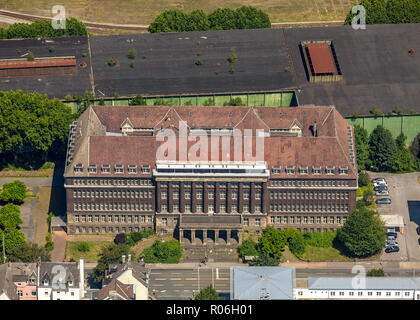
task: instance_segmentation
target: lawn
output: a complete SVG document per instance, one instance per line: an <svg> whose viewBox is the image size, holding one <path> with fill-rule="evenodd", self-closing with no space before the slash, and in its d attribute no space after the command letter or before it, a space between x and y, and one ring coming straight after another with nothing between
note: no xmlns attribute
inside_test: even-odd
<svg viewBox="0 0 420 320"><path fill-rule="evenodd" d="M75 17L82 20L105 23L128 24L149 24L161 12L166 9L178 8L190 13L193 9L201 9L208 13L219 7L223 7L236 8L242 5L251 5L263 10L268 13L272 22L318 21L321 20L343 20L353 4L359 2L354 0L297 0L293 1L285 0L243 0L236 2L228 2L220 0L204 1L206 0L182 0L178 1L164 0L151 1L143 0L118 1L112 0L69 0L65 2L65 7L67 16ZM51 8L58 3L54 0L24 0L20 1L0 0L0 8L8 10L38 15L51 16Z"/></svg>
<svg viewBox="0 0 420 320"><path fill-rule="evenodd" d="M97 262L99 258L98 255L103 247L104 247L110 244L112 242L106 241L92 241L86 242L89 244L90 250L87 252L81 252L77 250L77 247L80 242L73 241L69 241L68 243L67 241L66 256L65 261L69 261L71 259L78 261L81 257L82 258L87 262Z"/></svg>
<svg viewBox="0 0 420 320"><path fill-rule="evenodd" d="M307 261L309 260L314 262L323 261L354 261L354 258L347 257L341 254L340 250L332 247L323 248L310 246L308 245L305 250L305 252L302 257L303 260ZM356 260L364 260L368 261L373 260L380 260L381 252L377 254L370 257Z"/></svg>

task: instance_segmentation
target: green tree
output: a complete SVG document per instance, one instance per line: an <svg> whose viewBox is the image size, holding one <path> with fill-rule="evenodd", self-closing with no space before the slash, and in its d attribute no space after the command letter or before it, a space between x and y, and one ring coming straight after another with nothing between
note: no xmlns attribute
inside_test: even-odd
<svg viewBox="0 0 420 320"><path fill-rule="evenodd" d="M302 256L305 251L306 244L303 236L299 231L299 234L298 234L292 238L290 240L288 244L290 251L296 256Z"/></svg>
<svg viewBox="0 0 420 320"><path fill-rule="evenodd" d="M366 24L383 24L390 23L388 15L387 8L386 0L363 0L358 3L365 8L366 16ZM353 19L356 14L353 14L351 8L345 20L344 25L351 25Z"/></svg>
<svg viewBox="0 0 420 320"><path fill-rule="evenodd" d="M150 24L148 29L150 33L161 32L179 32L186 31L188 23L188 15L179 9L169 9L158 15L154 21Z"/></svg>
<svg viewBox="0 0 420 320"><path fill-rule="evenodd" d="M354 135L355 143L356 155L358 170L364 170L368 168L369 160L369 136L367 130L362 127L359 125L355 125L354 128Z"/></svg>
<svg viewBox="0 0 420 320"><path fill-rule="evenodd" d="M193 10L187 18L186 30L184 31L205 31L210 29L210 23L206 15L203 10Z"/></svg>
<svg viewBox="0 0 420 320"><path fill-rule="evenodd" d="M5 229L4 231L0 228L0 242L2 242L2 235L4 232L5 249L5 250L8 255L8 252L15 248L23 246L26 242L25 240L25 236L22 232L17 229Z"/></svg>
<svg viewBox="0 0 420 320"><path fill-rule="evenodd" d="M28 161L32 163L40 162L44 163L48 154L52 155L56 151L65 146L67 141L69 126L74 119L70 108L57 99L53 100L48 99L47 95L42 95L38 93L24 93L20 90L16 91L0 91L0 152L4 158L9 158L16 161L28 154Z"/></svg>
<svg viewBox="0 0 420 320"><path fill-rule="evenodd" d="M364 171L360 171L362 172L359 172L358 181L359 188L360 187L368 186L371 182L370 177L368 173Z"/></svg>
<svg viewBox="0 0 420 320"><path fill-rule="evenodd" d="M375 198L375 193L373 189L374 188L368 188L363 191L363 200L366 205L367 206L371 205L373 202Z"/></svg>
<svg viewBox="0 0 420 320"><path fill-rule="evenodd" d="M385 275L385 274L383 270L384 269L372 269L368 271L367 274L368 277L384 277Z"/></svg>
<svg viewBox="0 0 420 320"><path fill-rule="evenodd" d="M220 300L219 294L217 292L213 287L214 286L210 285L200 290L200 292L195 296L194 300Z"/></svg>
<svg viewBox="0 0 420 320"><path fill-rule="evenodd" d="M416 0L388 0L386 4L387 14L389 19L389 23L397 24L406 23L420 23L420 1Z"/></svg>
<svg viewBox="0 0 420 320"><path fill-rule="evenodd" d="M236 29L248 29L267 28L271 28L271 23L269 17L266 13L261 10L251 6L242 6L235 10L236 22Z"/></svg>
<svg viewBox="0 0 420 320"><path fill-rule="evenodd" d="M91 280L95 286L100 285L105 275L105 271L108 270L110 264L122 262L122 255L128 256L130 252L130 248L125 244L118 244L111 243L111 244L103 248L99 254L98 264L93 271L91 278Z"/></svg>
<svg viewBox="0 0 420 320"><path fill-rule="evenodd" d="M406 136L402 133L396 138L396 142L397 150L393 156L394 161L393 166L392 168L394 172L412 172L415 166L415 162L413 157L409 149L405 146Z"/></svg>
<svg viewBox="0 0 420 320"><path fill-rule="evenodd" d="M337 238L346 250L349 255L357 257L367 257L377 253L383 248L386 238L386 228L378 213L365 207L362 207L353 211L342 228L338 229L337 234Z"/></svg>
<svg viewBox="0 0 420 320"><path fill-rule="evenodd" d="M394 160L393 156L397 149L395 141L392 136L391 132L387 129L385 129L382 125L378 125L373 131L370 136L369 141L369 147L371 163L371 169L375 171L391 171L394 164Z"/></svg>
<svg viewBox="0 0 420 320"><path fill-rule="evenodd" d="M34 243L26 243L21 246L15 247L8 251L7 260L13 262L22 262L26 263L37 262L39 257L43 261L50 261L51 258L49 254L46 249Z"/></svg>
<svg viewBox="0 0 420 320"><path fill-rule="evenodd" d="M210 26L211 30L229 30L236 29L237 27L237 16L235 13L235 11L229 8L218 8L211 13L209 14L208 19L210 23Z"/></svg>
<svg viewBox="0 0 420 320"><path fill-rule="evenodd" d="M273 257L268 254L264 253L261 253L257 256L251 261L249 263L250 266L278 266L280 262L280 258Z"/></svg>
<svg viewBox="0 0 420 320"><path fill-rule="evenodd" d="M135 59L137 55L137 52L135 48L131 48L129 51L128 56L129 59Z"/></svg>
<svg viewBox="0 0 420 320"><path fill-rule="evenodd" d="M271 226L270 226L263 230L262 236L258 239L258 250L261 256L264 254L276 259L280 259L282 255L282 250L286 244L287 240L284 234Z"/></svg>
<svg viewBox="0 0 420 320"><path fill-rule="evenodd" d="M420 133L418 133L412 142L410 146L410 150L412 154L416 159L420 159Z"/></svg>
<svg viewBox="0 0 420 320"><path fill-rule="evenodd" d="M178 263L180 259L182 254L182 250L179 241L162 242L161 240L156 240L151 247L147 248L143 251L144 262L149 263Z"/></svg>
<svg viewBox="0 0 420 320"><path fill-rule="evenodd" d="M27 191L26 185L21 181L17 180L12 182L6 183L2 186L2 192L0 195L0 200L5 202L22 203L24 200L26 196L26 189Z"/></svg>
<svg viewBox="0 0 420 320"><path fill-rule="evenodd" d="M246 256L258 256L257 243L253 240L250 238L248 239L243 240L242 244L238 247L238 253L239 257L243 258Z"/></svg>
<svg viewBox="0 0 420 320"><path fill-rule="evenodd" d="M5 229L8 230L15 229L17 228L22 224L22 220L20 216L20 208L16 205L9 203L0 209L0 226Z"/></svg>

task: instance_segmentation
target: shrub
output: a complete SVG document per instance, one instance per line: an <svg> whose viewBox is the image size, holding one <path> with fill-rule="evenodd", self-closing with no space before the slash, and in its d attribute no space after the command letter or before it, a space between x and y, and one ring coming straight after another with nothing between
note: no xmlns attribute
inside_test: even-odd
<svg viewBox="0 0 420 320"><path fill-rule="evenodd" d="M56 165L52 162L46 162L39 168L42 169L53 169L55 166Z"/></svg>
<svg viewBox="0 0 420 320"><path fill-rule="evenodd" d="M50 54L51 53L55 51L55 47L54 46L50 46L49 49Z"/></svg>
<svg viewBox="0 0 420 320"><path fill-rule="evenodd" d="M139 94L137 95L129 101L129 105L147 105L147 100L142 97L143 96Z"/></svg>
<svg viewBox="0 0 420 320"><path fill-rule="evenodd" d="M90 245L86 242L81 242L77 245L76 249L80 252L89 252L90 250Z"/></svg>
<svg viewBox="0 0 420 320"><path fill-rule="evenodd" d="M84 53L83 52L82 57L87 57L87 55L88 54Z"/></svg>
<svg viewBox="0 0 420 320"><path fill-rule="evenodd" d="M202 65L203 64L201 60L199 59L194 63L197 65Z"/></svg>
<svg viewBox="0 0 420 320"><path fill-rule="evenodd" d="M137 55L137 52L135 48L131 48L129 51L128 56L129 59L135 59Z"/></svg>
<svg viewBox="0 0 420 320"><path fill-rule="evenodd" d="M382 270L384 269L371 269L371 270L367 272L367 276L370 277L384 277L385 275L384 271Z"/></svg>
<svg viewBox="0 0 420 320"><path fill-rule="evenodd" d="M134 62L131 62L130 65L130 67L134 69L135 67L135 66Z"/></svg>
<svg viewBox="0 0 420 320"><path fill-rule="evenodd" d="M257 243L251 239L245 239L242 243L238 248L238 253L239 257L243 258L246 256L258 256Z"/></svg>
<svg viewBox="0 0 420 320"><path fill-rule="evenodd" d="M34 54L30 51L28 51L27 60L30 61L34 61L35 59L35 58Z"/></svg>
<svg viewBox="0 0 420 320"><path fill-rule="evenodd" d="M232 98L227 102L224 103L224 106L243 106L244 104L241 98L239 97L235 98Z"/></svg>
<svg viewBox="0 0 420 320"><path fill-rule="evenodd" d="M284 68L284 72L290 72L291 70L290 66L288 66Z"/></svg>
<svg viewBox="0 0 420 320"><path fill-rule="evenodd" d="M120 233L116 235L114 239L114 243L117 244L125 244L127 240L127 238L126 234L122 233Z"/></svg>
<svg viewBox="0 0 420 320"><path fill-rule="evenodd" d="M362 187L367 186L371 183L370 178L367 172L363 172L363 171L359 173L358 181L359 187Z"/></svg>
<svg viewBox="0 0 420 320"><path fill-rule="evenodd" d="M238 59L235 51L233 49L230 55L229 54L228 60L231 64L232 63L236 61Z"/></svg>
<svg viewBox="0 0 420 320"><path fill-rule="evenodd" d="M229 73L232 74L236 71L235 70L233 66L231 66L229 70Z"/></svg>
<svg viewBox="0 0 420 320"><path fill-rule="evenodd" d="M146 263L178 263L180 259L182 254L182 250L179 241L162 242L161 240L156 240L151 247L147 248L143 251L144 261Z"/></svg>
<svg viewBox="0 0 420 320"><path fill-rule="evenodd" d="M205 288L201 289L199 293L195 296L194 300L220 300L219 294L217 292L213 287L214 286L210 285Z"/></svg>
<svg viewBox="0 0 420 320"><path fill-rule="evenodd" d="M289 241L289 248L290 250L294 255L299 257L300 256L305 252L305 246L306 246L304 238L302 234L300 233L295 236Z"/></svg>
<svg viewBox="0 0 420 320"><path fill-rule="evenodd" d="M134 246L137 243L143 239L153 235L155 234L155 231L151 229L147 230L146 230L138 232L132 232L127 234L127 237L126 244L130 246Z"/></svg>
<svg viewBox="0 0 420 320"><path fill-rule="evenodd" d="M112 58L111 57L108 61L108 65L112 67L115 66L116 63L114 59Z"/></svg>
<svg viewBox="0 0 420 320"><path fill-rule="evenodd" d="M54 242L52 241L47 241L45 245L45 249L49 252L53 250L54 248Z"/></svg>

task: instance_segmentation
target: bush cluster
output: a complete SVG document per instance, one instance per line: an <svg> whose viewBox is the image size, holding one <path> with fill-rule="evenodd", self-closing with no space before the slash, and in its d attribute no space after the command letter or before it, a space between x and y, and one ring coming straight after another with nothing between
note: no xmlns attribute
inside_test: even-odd
<svg viewBox="0 0 420 320"><path fill-rule="evenodd" d="M173 9L167 10L157 16L153 22L149 25L149 32L153 33L158 32L175 32L196 31L219 30L246 29L271 28L271 24L268 15L261 10L251 6L243 6L235 10L227 8L219 8L207 15L201 10L195 10L188 14L179 9Z"/></svg>
<svg viewBox="0 0 420 320"><path fill-rule="evenodd" d="M162 242L161 240L156 240L151 247L147 248L143 251L144 263L178 263L180 259L182 254L182 250L179 241Z"/></svg>

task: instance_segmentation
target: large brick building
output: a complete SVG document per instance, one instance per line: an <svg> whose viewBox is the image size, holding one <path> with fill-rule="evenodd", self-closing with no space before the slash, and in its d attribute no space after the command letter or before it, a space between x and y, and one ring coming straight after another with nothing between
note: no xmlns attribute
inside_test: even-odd
<svg viewBox="0 0 420 320"><path fill-rule="evenodd" d="M351 211L355 209L357 182L353 129L333 107L308 107L286 108L262 107L203 107L135 106L125 107L91 106L71 125L65 172L65 184L67 200L67 229L70 234L87 234L131 232L153 228L160 233L173 233L184 243L240 243L242 232L260 233L268 224L278 228L296 228L302 231L330 231L342 226Z"/></svg>

